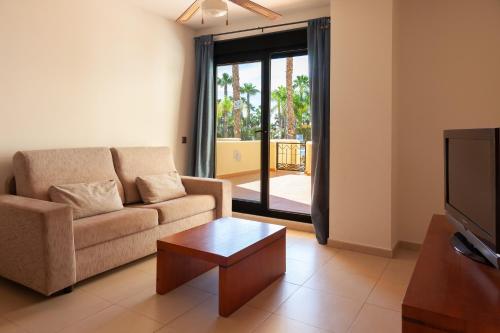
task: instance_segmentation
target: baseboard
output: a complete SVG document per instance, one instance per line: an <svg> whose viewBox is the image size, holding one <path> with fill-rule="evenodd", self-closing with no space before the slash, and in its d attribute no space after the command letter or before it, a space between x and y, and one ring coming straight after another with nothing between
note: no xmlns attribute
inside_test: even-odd
<svg viewBox="0 0 500 333"><path fill-rule="evenodd" d="M328 246L336 248L354 251L367 254L388 258L392 258L395 250L390 250L376 247L352 243L329 239L328 242Z"/></svg>
<svg viewBox="0 0 500 333"><path fill-rule="evenodd" d="M261 171L257 169L255 170L250 170L239 172L229 174L217 175L216 178L219 179L225 179L242 176L258 173Z"/></svg>
<svg viewBox="0 0 500 333"><path fill-rule="evenodd" d="M392 250L385 249L371 246L328 239L327 246L378 256L388 258L392 258L398 249L405 249L419 251L421 247L421 244L404 241L398 241ZM314 228L312 224L305 223L267 217L255 215L233 212L233 217L258 221L268 223L282 225L290 229L295 230L314 233Z"/></svg>
<svg viewBox="0 0 500 333"><path fill-rule="evenodd" d="M421 247L421 244L412 242L404 241L398 241L393 251L395 251L398 249L404 249L416 251L419 251Z"/></svg>

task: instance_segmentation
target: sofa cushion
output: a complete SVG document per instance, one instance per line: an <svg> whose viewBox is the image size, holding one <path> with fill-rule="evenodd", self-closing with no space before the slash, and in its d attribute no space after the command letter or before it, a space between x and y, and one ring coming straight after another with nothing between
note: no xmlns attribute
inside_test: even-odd
<svg viewBox="0 0 500 333"><path fill-rule="evenodd" d="M103 182L85 183L63 185L51 186L49 189L49 196L51 201L70 205L73 210L73 219L78 219L111 212L123 209L123 204L119 194L115 179Z"/></svg>
<svg viewBox="0 0 500 333"><path fill-rule="evenodd" d="M80 219L74 221L74 232L75 250L81 249L108 241L116 239L154 228L158 225L158 215L156 210L147 209L125 208L122 210Z"/></svg>
<svg viewBox="0 0 500 333"><path fill-rule="evenodd" d="M23 196L43 200L49 200L48 189L53 185L85 183L113 180L117 182L118 190L122 199L124 198L123 192L123 188L115 171L110 150L107 148L79 148L75 149L67 149L24 151L17 152L13 158L13 165L16 184L16 194Z"/></svg>
<svg viewBox="0 0 500 333"><path fill-rule="evenodd" d="M141 202L141 198L136 185L136 178L140 176L151 175L165 174L176 170L169 147L130 147L128 148L112 148L111 151L116 172L123 185L125 196L125 202L129 204Z"/></svg>
<svg viewBox="0 0 500 333"><path fill-rule="evenodd" d="M216 209L216 202L214 197L210 195L188 195L183 197L171 200L153 204L133 204L128 207L154 209L158 211L159 219L159 224L165 224L177 221L178 220L190 217L202 213Z"/></svg>

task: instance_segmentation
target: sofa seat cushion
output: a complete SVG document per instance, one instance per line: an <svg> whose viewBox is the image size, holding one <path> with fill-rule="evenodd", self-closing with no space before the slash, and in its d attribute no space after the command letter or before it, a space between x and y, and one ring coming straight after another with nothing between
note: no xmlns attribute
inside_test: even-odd
<svg viewBox="0 0 500 333"><path fill-rule="evenodd" d="M147 209L125 208L122 210L75 220L73 224L74 232L75 249L78 250L140 232L154 228L158 226L158 215L156 210Z"/></svg>
<svg viewBox="0 0 500 333"><path fill-rule="evenodd" d="M213 210L216 208L216 203L215 198L211 195L188 195L183 197L153 204L134 204L127 207L155 209L158 212L160 224L166 224Z"/></svg>

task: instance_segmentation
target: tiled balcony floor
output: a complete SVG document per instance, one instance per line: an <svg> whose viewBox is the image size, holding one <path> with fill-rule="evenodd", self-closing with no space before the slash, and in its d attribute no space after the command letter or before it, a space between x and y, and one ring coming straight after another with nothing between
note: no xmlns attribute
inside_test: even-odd
<svg viewBox="0 0 500 333"><path fill-rule="evenodd" d="M276 210L287 211L310 214L311 206L311 177L303 173L286 171L270 171L270 208ZM236 198L253 201L260 201L260 173L255 173L227 178L233 185L233 198Z"/></svg>

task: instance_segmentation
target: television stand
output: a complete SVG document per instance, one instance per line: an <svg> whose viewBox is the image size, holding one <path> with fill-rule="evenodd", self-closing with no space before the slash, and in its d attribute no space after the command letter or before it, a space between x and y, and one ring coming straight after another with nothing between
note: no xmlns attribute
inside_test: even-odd
<svg viewBox="0 0 500 333"><path fill-rule="evenodd" d="M457 232L450 238L450 243L457 252L469 258L470 259L483 264L493 267L493 265L473 246L461 233Z"/></svg>
<svg viewBox="0 0 500 333"><path fill-rule="evenodd" d="M443 215L434 215L432 219L402 305L402 325L403 333L438 333L442 332L465 333L487 333L500 332L500 270L474 261L455 251L450 244L450 239L456 231Z"/></svg>

